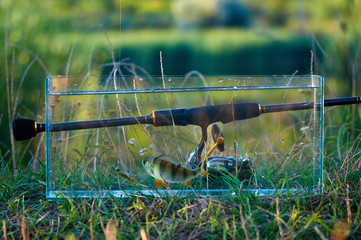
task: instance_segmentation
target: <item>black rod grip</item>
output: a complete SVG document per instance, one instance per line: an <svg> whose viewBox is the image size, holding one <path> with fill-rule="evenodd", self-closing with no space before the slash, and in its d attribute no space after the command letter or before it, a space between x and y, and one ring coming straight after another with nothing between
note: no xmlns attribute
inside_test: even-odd
<svg viewBox="0 0 361 240"><path fill-rule="evenodd" d="M37 124L34 120L26 119L15 119L13 122L13 133L15 140L19 141L29 139L33 137L37 134Z"/></svg>
<svg viewBox="0 0 361 240"><path fill-rule="evenodd" d="M54 123L50 124L50 131L53 132L63 131L76 130L96 128L108 127L141 124L147 124L145 123L153 124L152 114L149 115L136 117L129 117L108 119L94 120L82 121L70 122ZM46 130L45 123L38 123L33 120L27 119L15 119L13 122L13 133L15 140L19 141L29 139L33 137L38 133Z"/></svg>

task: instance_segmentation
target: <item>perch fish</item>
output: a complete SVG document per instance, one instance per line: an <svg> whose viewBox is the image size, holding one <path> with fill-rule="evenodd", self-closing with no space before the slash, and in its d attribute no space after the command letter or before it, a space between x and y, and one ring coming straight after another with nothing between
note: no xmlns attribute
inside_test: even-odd
<svg viewBox="0 0 361 240"><path fill-rule="evenodd" d="M199 175L208 175L208 173L204 170L203 165L199 168L195 170L191 170L180 165L175 164L159 156L155 158L146 159L142 162L145 169L151 176L155 178L156 185L158 189L163 185L167 188L169 188L166 182L171 183L181 183L189 187L190 187L190 180L194 178Z"/></svg>
<svg viewBox="0 0 361 240"><path fill-rule="evenodd" d="M206 159L214 150L218 144L222 144L224 140L222 137L219 137L216 143L208 152L206 156L202 160L201 167L195 170L191 170L180 165L178 165L167 160L161 158L161 156L154 158L146 159L142 162L145 169L151 176L155 178L156 185L158 189L163 185L167 188L169 188L166 182L171 183L181 183L189 187L190 187L190 180L200 175L208 175L208 173L204 170L203 166Z"/></svg>

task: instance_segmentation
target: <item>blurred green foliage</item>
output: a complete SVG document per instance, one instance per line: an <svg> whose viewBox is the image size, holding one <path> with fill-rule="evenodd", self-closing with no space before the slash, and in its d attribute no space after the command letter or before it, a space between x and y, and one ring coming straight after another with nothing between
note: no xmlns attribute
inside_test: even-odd
<svg viewBox="0 0 361 240"><path fill-rule="evenodd" d="M23 116L43 121L44 97L44 79L47 74L86 74L90 62L92 74L100 74L108 71L99 65L112 61L112 49L117 60L127 59L143 67L152 74L160 74L160 51L162 51L165 74L169 75L182 74L192 70L198 70L205 74L293 74L297 69L299 74L312 72L326 76L326 96L348 96L352 94L361 95L360 80L361 24L361 0L346 1L300 0L296 1L278 0L263 1L259 0L176 0L172 1L164 0L74 0L54 1L1 0L0 4L1 40L0 51L2 56L0 100L1 105L0 124L2 130L0 135L1 151L6 152L9 145L8 112L7 94L9 94L11 113L16 117ZM311 68L311 50L313 54L313 65ZM17 98L18 86L22 87Z"/></svg>

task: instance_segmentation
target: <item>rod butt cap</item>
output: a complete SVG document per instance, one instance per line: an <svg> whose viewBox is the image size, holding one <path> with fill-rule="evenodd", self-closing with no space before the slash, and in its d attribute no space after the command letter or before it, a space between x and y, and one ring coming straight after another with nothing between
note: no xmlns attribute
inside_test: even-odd
<svg viewBox="0 0 361 240"><path fill-rule="evenodd" d="M20 141L32 138L33 137L37 134L36 126L36 122L34 120L26 119L15 119L13 122L13 133L15 140Z"/></svg>

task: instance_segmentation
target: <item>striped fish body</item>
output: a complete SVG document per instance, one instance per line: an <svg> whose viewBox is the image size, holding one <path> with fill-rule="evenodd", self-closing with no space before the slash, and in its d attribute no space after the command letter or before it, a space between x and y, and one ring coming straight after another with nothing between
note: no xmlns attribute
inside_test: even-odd
<svg viewBox="0 0 361 240"><path fill-rule="evenodd" d="M198 170L191 170L166 160L166 159L159 157L151 159L146 159L143 161L143 165L146 171L152 176L156 179L162 180L169 183L184 183L188 182L192 179L199 175L208 175L201 166Z"/></svg>

